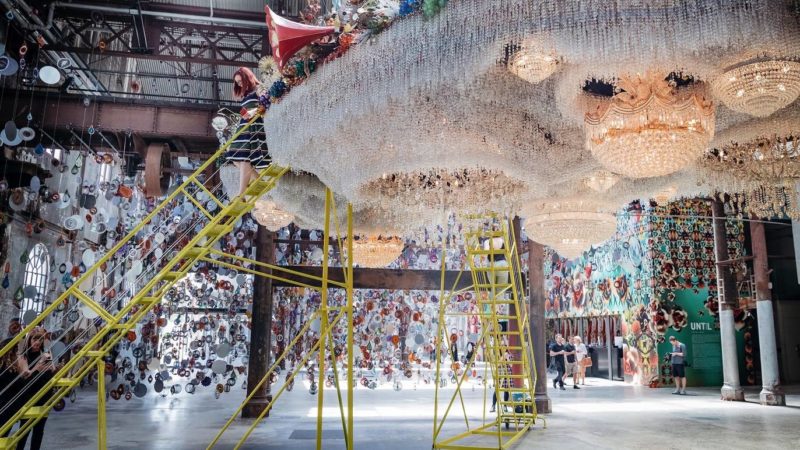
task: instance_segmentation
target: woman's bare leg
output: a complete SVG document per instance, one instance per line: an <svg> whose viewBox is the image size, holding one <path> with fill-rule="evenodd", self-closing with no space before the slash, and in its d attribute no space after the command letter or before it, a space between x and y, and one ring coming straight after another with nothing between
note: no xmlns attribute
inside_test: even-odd
<svg viewBox="0 0 800 450"><path fill-rule="evenodd" d="M240 179L240 188L239 192L240 194L244 193L251 181L257 177L257 173L249 162L236 162L235 164L239 167Z"/></svg>

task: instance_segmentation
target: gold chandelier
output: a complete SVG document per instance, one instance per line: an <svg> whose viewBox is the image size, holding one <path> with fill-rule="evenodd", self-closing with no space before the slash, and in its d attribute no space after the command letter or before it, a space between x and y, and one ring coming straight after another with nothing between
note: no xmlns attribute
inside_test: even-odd
<svg viewBox="0 0 800 450"><path fill-rule="evenodd" d="M370 236L362 236L353 240L353 263L361 267L380 268L385 267L396 260L400 255L404 247L404 241L398 237Z"/></svg>
<svg viewBox="0 0 800 450"><path fill-rule="evenodd" d="M632 178L641 178L667 175L682 169L693 162L699 157L714 134L715 109L712 102L705 98L702 83L697 82L688 87L679 89L660 75L648 73L644 75L622 76L617 84L619 92L593 112L585 114L585 123L587 146L598 161L608 170Z"/></svg>
<svg viewBox="0 0 800 450"><path fill-rule="evenodd" d="M559 63L557 56L552 52L547 51L538 43L532 40L529 40L522 44L520 49L516 52L509 62L508 69L511 73L528 82L534 84L538 83L546 79L550 76L557 70Z"/></svg>
<svg viewBox="0 0 800 450"><path fill-rule="evenodd" d="M256 201L252 214L256 221L271 231L277 231L291 224L294 219L294 215L278 208L276 204L272 201L262 197Z"/></svg>
<svg viewBox="0 0 800 450"><path fill-rule="evenodd" d="M766 117L794 102L800 94L800 63L794 61L776 60L762 60L760 61L749 61L730 68L711 82L713 94L731 109L758 117Z"/></svg>
<svg viewBox="0 0 800 450"><path fill-rule="evenodd" d="M572 259L579 256L593 245L598 244L614 236L616 232L616 218L613 213L607 212L610 208L599 203L585 199L572 198L548 202L542 202L531 207L531 212L527 216L525 227L527 234L535 241L551 247L564 257Z"/></svg>

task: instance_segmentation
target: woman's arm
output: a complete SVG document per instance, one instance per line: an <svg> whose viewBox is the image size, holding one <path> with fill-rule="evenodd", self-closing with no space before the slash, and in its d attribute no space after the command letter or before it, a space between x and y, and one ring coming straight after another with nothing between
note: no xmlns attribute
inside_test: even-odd
<svg viewBox="0 0 800 450"><path fill-rule="evenodd" d="M26 358L21 355L17 357L17 364L19 372L24 378L29 378L32 373L30 369Z"/></svg>

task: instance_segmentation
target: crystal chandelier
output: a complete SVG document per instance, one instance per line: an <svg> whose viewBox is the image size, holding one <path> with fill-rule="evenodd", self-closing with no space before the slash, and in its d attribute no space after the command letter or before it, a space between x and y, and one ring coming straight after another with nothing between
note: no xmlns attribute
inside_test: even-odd
<svg viewBox="0 0 800 450"><path fill-rule="evenodd" d="M578 257L592 245L600 243L614 236L616 229L616 218L613 213L607 212L610 208L593 201L577 198L548 202L543 202L531 207L531 213L527 215L525 226L527 234L535 241L551 247L564 257L572 259Z"/></svg>
<svg viewBox="0 0 800 450"><path fill-rule="evenodd" d="M607 169L631 178L640 178L661 176L673 173L687 166L698 158L714 134L715 111L712 103L704 96L702 83L694 83L689 87L679 89L659 75L649 73L645 75L622 76L616 85L620 91L596 110L585 115L586 142L594 157Z"/></svg>
<svg viewBox="0 0 800 450"><path fill-rule="evenodd" d="M677 188L673 186L669 186L656 193L653 197L657 204L663 206L667 205L671 199L675 196L677 192Z"/></svg>
<svg viewBox="0 0 800 450"><path fill-rule="evenodd" d="M554 52L548 52L538 43L532 40L527 40L521 47L511 58L508 65L508 69L511 73L524 80L530 83L536 84L550 77L558 69L559 61Z"/></svg>
<svg viewBox="0 0 800 450"><path fill-rule="evenodd" d="M381 268L387 266L399 257L404 247L404 241L397 237L371 236L362 236L353 240L353 263L361 267Z"/></svg>
<svg viewBox="0 0 800 450"><path fill-rule="evenodd" d="M608 191L612 187L619 181L619 177L609 172L601 170L586 179L585 184L594 191L600 193Z"/></svg>
<svg viewBox="0 0 800 450"><path fill-rule="evenodd" d="M265 227L270 231L277 231L284 227L288 226L294 219L293 215L278 208L274 202L262 197L256 203L252 211L253 216L257 222Z"/></svg>
<svg viewBox="0 0 800 450"><path fill-rule="evenodd" d="M754 62L750 61L730 68L711 82L713 94L731 109L758 117L765 117L787 106L796 100L800 94L800 63L794 61L776 60L763 60Z"/></svg>

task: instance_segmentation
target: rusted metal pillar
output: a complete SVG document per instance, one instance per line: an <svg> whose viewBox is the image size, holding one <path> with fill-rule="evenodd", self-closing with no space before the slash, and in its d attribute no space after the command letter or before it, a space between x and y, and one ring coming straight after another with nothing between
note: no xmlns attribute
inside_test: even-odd
<svg viewBox="0 0 800 450"><path fill-rule="evenodd" d="M529 239L528 243L529 259L529 278L528 282L530 295L530 324L536 369L535 401L538 413L552 413L551 401L547 393L546 354L545 318L544 261L544 246Z"/></svg>
<svg viewBox="0 0 800 450"><path fill-rule="evenodd" d="M751 240L754 259L754 272L757 306L758 334L761 366L762 388L759 396L761 405L780 406L785 406L785 396L782 391L780 383L772 299L769 272L770 274L764 224L760 222L750 222Z"/></svg>
<svg viewBox="0 0 800 450"><path fill-rule="evenodd" d="M254 280L251 337L249 356L247 394L251 394L252 390L265 375L271 363L271 345L273 302L272 279L260 276L256 276ZM259 262L274 264L275 254L274 233L268 230L263 226L258 226L256 238L256 257ZM258 416L272 399L270 392L270 382L263 384L261 389L243 408L242 414L243 418L253 418ZM269 270L261 269L269 274Z"/></svg>
<svg viewBox="0 0 800 450"><path fill-rule="evenodd" d="M737 288L735 280L726 261L730 260L726 235L726 218L723 203L715 197L712 202L713 227L719 309L723 374L724 383L721 389L721 396L723 400L736 401L744 401L744 394L740 384L738 368L738 359L735 334L734 310L737 302Z"/></svg>

